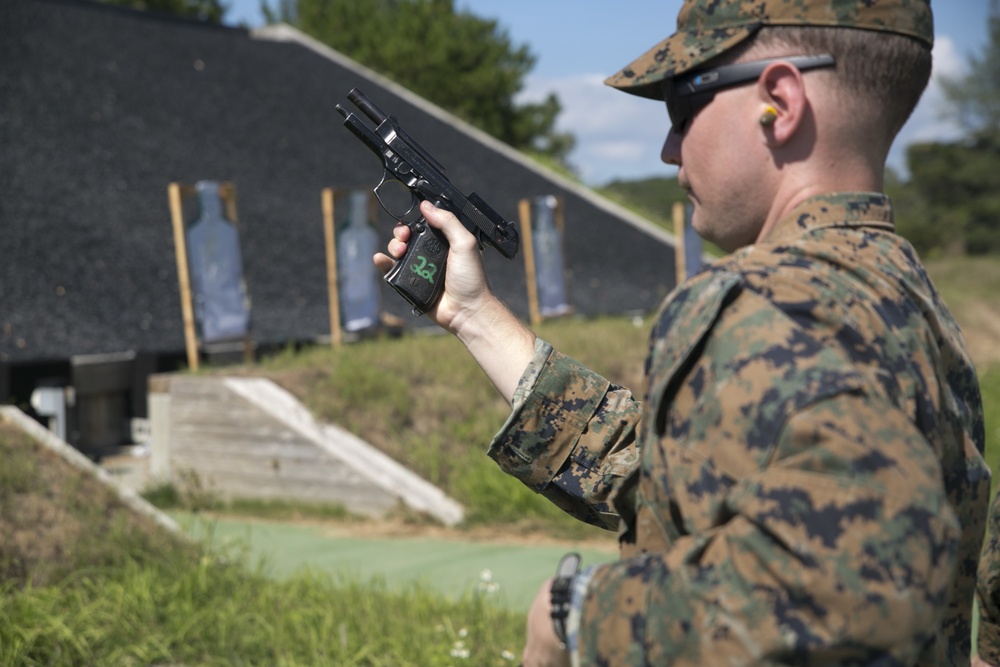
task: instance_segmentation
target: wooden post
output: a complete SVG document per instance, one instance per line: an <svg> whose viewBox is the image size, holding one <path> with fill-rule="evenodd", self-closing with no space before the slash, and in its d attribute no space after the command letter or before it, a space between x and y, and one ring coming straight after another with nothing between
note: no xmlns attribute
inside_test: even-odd
<svg viewBox="0 0 1000 667"><path fill-rule="evenodd" d="M199 370L199 349L193 305L193 291L191 283L183 205L184 198L194 196L197 191L195 186L173 182L168 185L168 194L174 238L186 349L188 363L190 370ZM225 205L227 219L238 229L238 222L236 204L236 188L232 182L227 181L219 184L219 195ZM244 338L244 362L253 361L253 346L249 331Z"/></svg>
<svg viewBox="0 0 1000 667"><path fill-rule="evenodd" d="M236 189L234 184L230 182L222 182L219 187L219 193L226 206L227 217L234 226L238 228L238 223L236 205Z"/></svg>
<svg viewBox="0 0 1000 667"><path fill-rule="evenodd" d="M339 289L337 277L337 266L336 245L334 223L334 191L330 188L323 188L321 198L324 226L326 252L331 336L331 345L335 347L340 345L342 341L339 307Z"/></svg>
<svg viewBox="0 0 1000 667"><path fill-rule="evenodd" d="M687 275L686 270L685 229L685 215L684 204L681 202L674 202L672 209L672 216L675 239L675 273L676 285L681 285L686 279Z"/></svg>
<svg viewBox="0 0 1000 667"><path fill-rule="evenodd" d="M530 321L533 326L537 326L541 322L541 318L536 280L536 269L532 239L531 218L531 200L526 198L519 201L519 210L521 233L521 242L524 254Z"/></svg>
<svg viewBox="0 0 1000 667"><path fill-rule="evenodd" d="M170 183L168 187L168 196L170 205L180 292L180 296L188 364L191 370L197 370L199 366L197 341L194 318L192 295L189 273L184 220L183 218L181 185L177 183Z"/></svg>

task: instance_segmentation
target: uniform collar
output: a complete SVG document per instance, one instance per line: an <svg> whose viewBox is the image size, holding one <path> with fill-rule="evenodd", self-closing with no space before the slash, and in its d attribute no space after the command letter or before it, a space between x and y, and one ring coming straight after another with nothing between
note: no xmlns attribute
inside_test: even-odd
<svg viewBox="0 0 1000 667"><path fill-rule="evenodd" d="M769 244L787 242L800 237L812 231L825 228L864 227L875 227L894 232L893 213L889 197L883 193L867 192L847 192L814 196L804 201L778 222L762 242Z"/></svg>

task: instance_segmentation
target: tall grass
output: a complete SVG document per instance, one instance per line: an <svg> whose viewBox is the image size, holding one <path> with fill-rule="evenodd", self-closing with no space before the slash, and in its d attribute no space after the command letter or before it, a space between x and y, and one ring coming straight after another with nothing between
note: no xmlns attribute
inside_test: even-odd
<svg viewBox="0 0 1000 667"><path fill-rule="evenodd" d="M993 474L992 485L994 492L1000 490L1000 365L994 365L980 373L980 386L982 394L984 407L984 422L986 434L986 460Z"/></svg>
<svg viewBox="0 0 1000 667"><path fill-rule="evenodd" d="M472 592L456 602L418 587L389 591L382 581L350 581L304 571L278 582L246 567L243 561L205 556L196 560L178 559L152 567L131 561L120 567L83 570L53 586L20 589L0 584L0 664L13 666L134 665L331 665L364 667L474 665L509 665L521 648L525 616L505 610L482 593Z"/></svg>

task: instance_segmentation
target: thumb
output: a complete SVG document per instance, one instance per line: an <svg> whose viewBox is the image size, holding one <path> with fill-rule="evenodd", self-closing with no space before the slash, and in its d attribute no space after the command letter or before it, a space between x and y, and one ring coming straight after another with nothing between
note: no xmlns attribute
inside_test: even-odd
<svg viewBox="0 0 1000 667"><path fill-rule="evenodd" d="M420 211L430 226L440 230L445 236L451 246L457 249L464 249L474 247L479 248L475 238L452 212L435 206L430 201L424 200L420 205Z"/></svg>

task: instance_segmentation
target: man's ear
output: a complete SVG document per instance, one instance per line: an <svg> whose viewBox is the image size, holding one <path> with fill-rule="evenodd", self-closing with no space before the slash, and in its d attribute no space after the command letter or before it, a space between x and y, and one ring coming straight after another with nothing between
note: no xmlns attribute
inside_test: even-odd
<svg viewBox="0 0 1000 667"><path fill-rule="evenodd" d="M762 130L772 145L779 146L785 144L799 132L808 111L808 100L800 71L791 64L779 61L768 66L758 79L757 86L761 104L759 111Z"/></svg>

